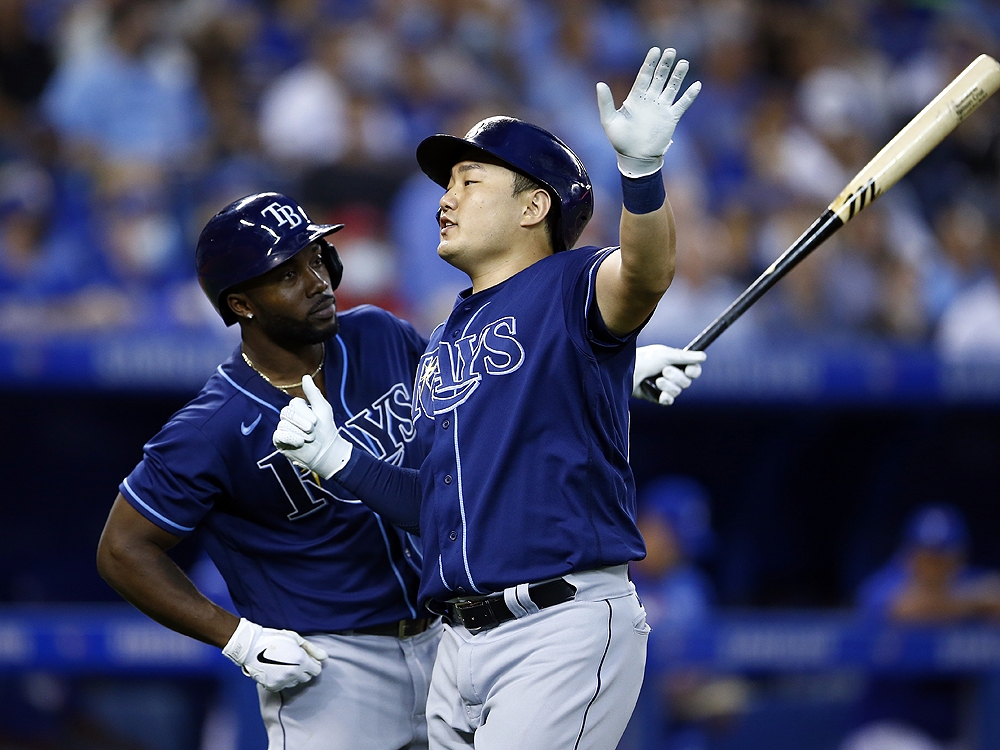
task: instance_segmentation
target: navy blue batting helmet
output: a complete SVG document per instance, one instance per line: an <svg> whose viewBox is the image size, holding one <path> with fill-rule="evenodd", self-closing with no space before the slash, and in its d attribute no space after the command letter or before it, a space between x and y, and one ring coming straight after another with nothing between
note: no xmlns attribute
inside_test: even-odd
<svg viewBox="0 0 1000 750"><path fill-rule="evenodd" d="M210 219L202 231L197 244L196 265L199 281L205 293L228 326L238 319L226 302L225 295L235 285L266 273L292 257L311 243L343 228L343 224L314 224L297 201L279 193L269 192L247 196L231 203ZM336 289L342 279L343 267L335 248L324 240L323 259L331 277L331 288Z"/></svg>
<svg viewBox="0 0 1000 750"><path fill-rule="evenodd" d="M592 216L594 203L592 185L583 163L563 141L542 128L511 117L497 116L480 121L462 138L449 135L434 135L423 140L418 146L416 155L419 166L436 183L447 189L452 167L461 161L475 158L475 152L484 152L542 184L555 197L554 206L559 212L558 220L555 224L557 236L552 237L553 248L557 252L574 246Z"/></svg>

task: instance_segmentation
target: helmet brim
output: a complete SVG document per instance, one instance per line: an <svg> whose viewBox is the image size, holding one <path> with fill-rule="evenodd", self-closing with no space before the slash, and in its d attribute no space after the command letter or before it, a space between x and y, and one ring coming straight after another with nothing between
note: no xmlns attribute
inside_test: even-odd
<svg viewBox="0 0 1000 750"><path fill-rule="evenodd" d="M320 238L339 231L345 227L345 224L311 224L306 229L308 238L303 247Z"/></svg>
<svg viewBox="0 0 1000 750"><path fill-rule="evenodd" d="M487 157L489 162L499 162L513 171L520 171L505 160L467 140L451 135L439 134L425 138L418 146L416 153L417 162L423 172L434 182L447 190L450 181L452 168L458 163L480 155Z"/></svg>

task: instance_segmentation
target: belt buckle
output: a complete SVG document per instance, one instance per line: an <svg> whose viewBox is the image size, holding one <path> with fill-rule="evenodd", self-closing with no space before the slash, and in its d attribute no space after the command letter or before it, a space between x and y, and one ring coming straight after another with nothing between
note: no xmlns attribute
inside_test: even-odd
<svg viewBox="0 0 1000 750"><path fill-rule="evenodd" d="M474 634L484 630L495 628L500 624L492 607L490 598L473 601L461 601L454 603L453 607L460 621L470 632Z"/></svg>
<svg viewBox="0 0 1000 750"><path fill-rule="evenodd" d="M402 639L414 636L420 633L424 632L423 621L419 620L400 620L398 624L398 638Z"/></svg>

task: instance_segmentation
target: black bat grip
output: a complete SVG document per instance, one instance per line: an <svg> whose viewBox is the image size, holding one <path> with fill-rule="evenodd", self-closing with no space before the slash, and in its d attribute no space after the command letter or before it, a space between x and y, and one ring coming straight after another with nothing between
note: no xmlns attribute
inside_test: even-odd
<svg viewBox="0 0 1000 750"><path fill-rule="evenodd" d="M713 342L769 289L796 265L845 223L838 215L828 208L790 247L707 327L683 349L691 351L703 351ZM655 383L656 377L648 377L641 382L640 387L644 394L651 399L658 402L660 392Z"/></svg>

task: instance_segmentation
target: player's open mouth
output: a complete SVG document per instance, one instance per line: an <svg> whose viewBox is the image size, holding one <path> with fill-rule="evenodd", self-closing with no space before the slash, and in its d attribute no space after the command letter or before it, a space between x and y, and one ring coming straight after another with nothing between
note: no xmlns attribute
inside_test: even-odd
<svg viewBox="0 0 1000 750"><path fill-rule="evenodd" d="M445 231L451 227L456 226L457 223L443 215L439 217L439 223L441 232Z"/></svg>

